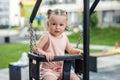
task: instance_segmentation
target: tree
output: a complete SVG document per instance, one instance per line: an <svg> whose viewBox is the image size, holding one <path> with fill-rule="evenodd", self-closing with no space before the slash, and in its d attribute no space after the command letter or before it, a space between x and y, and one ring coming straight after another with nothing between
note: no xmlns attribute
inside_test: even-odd
<svg viewBox="0 0 120 80"><path fill-rule="evenodd" d="M97 12L95 10L90 17L90 26L93 27L97 27L98 23L98 19Z"/></svg>

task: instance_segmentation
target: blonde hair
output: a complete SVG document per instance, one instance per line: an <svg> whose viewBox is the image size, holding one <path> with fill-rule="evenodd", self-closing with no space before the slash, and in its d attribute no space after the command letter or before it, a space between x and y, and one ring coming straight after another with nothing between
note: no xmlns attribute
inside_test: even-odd
<svg viewBox="0 0 120 80"><path fill-rule="evenodd" d="M59 15L63 15L67 17L67 12L66 11L61 9L57 9L53 10L49 9L47 12L47 18L49 19L52 14Z"/></svg>
<svg viewBox="0 0 120 80"><path fill-rule="evenodd" d="M61 9L57 9L53 10L49 9L47 12L47 18L49 19L51 15L61 15L66 16L66 21L67 19L67 12L66 11ZM69 30L67 25L65 29L65 30Z"/></svg>

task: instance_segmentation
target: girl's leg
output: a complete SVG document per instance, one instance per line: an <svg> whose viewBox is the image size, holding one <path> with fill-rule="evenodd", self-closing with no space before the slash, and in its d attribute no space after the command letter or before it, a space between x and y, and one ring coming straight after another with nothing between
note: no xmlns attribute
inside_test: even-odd
<svg viewBox="0 0 120 80"><path fill-rule="evenodd" d="M42 79L43 80L58 80L58 77L56 76L57 75L50 72L47 72Z"/></svg>
<svg viewBox="0 0 120 80"><path fill-rule="evenodd" d="M56 80L58 79L54 76L50 75L46 75L42 80Z"/></svg>
<svg viewBox="0 0 120 80"><path fill-rule="evenodd" d="M76 74L76 73L72 71L70 74L70 80L80 80L80 79Z"/></svg>

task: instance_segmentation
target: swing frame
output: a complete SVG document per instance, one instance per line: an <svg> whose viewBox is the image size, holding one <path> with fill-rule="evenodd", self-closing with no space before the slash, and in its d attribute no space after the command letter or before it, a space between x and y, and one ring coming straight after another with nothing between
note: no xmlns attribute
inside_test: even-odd
<svg viewBox="0 0 120 80"><path fill-rule="evenodd" d="M90 9L89 11L89 0L84 0L84 14L83 27L84 25L83 29L84 27L83 32L84 36L82 37L84 38L83 43L83 49L84 53L83 55L79 55L63 56L55 56L53 60L51 61L64 61L63 70L63 80L70 80L70 69L73 62L74 60L75 62L75 72L79 74L81 74L82 72L83 76L83 80L89 80L89 17L92 13L99 2L101 0L95 0ZM29 80L40 80L40 62L47 62L46 58L44 57L46 56L38 55L33 53L31 49L29 54L28 53L29 61ZM34 18L35 17L40 5L42 1L43 0L37 0L32 12L31 17L30 15L30 20L29 20L31 27L32 25ZM31 46L29 47L31 48Z"/></svg>

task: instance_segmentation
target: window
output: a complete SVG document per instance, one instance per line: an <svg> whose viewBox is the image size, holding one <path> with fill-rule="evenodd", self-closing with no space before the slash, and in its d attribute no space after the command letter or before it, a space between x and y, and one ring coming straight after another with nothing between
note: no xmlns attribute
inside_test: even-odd
<svg viewBox="0 0 120 80"><path fill-rule="evenodd" d="M113 22L118 23L120 23L120 15L115 15L113 18Z"/></svg>
<svg viewBox="0 0 120 80"><path fill-rule="evenodd" d="M65 3L75 3L77 1L75 0L65 0Z"/></svg>

